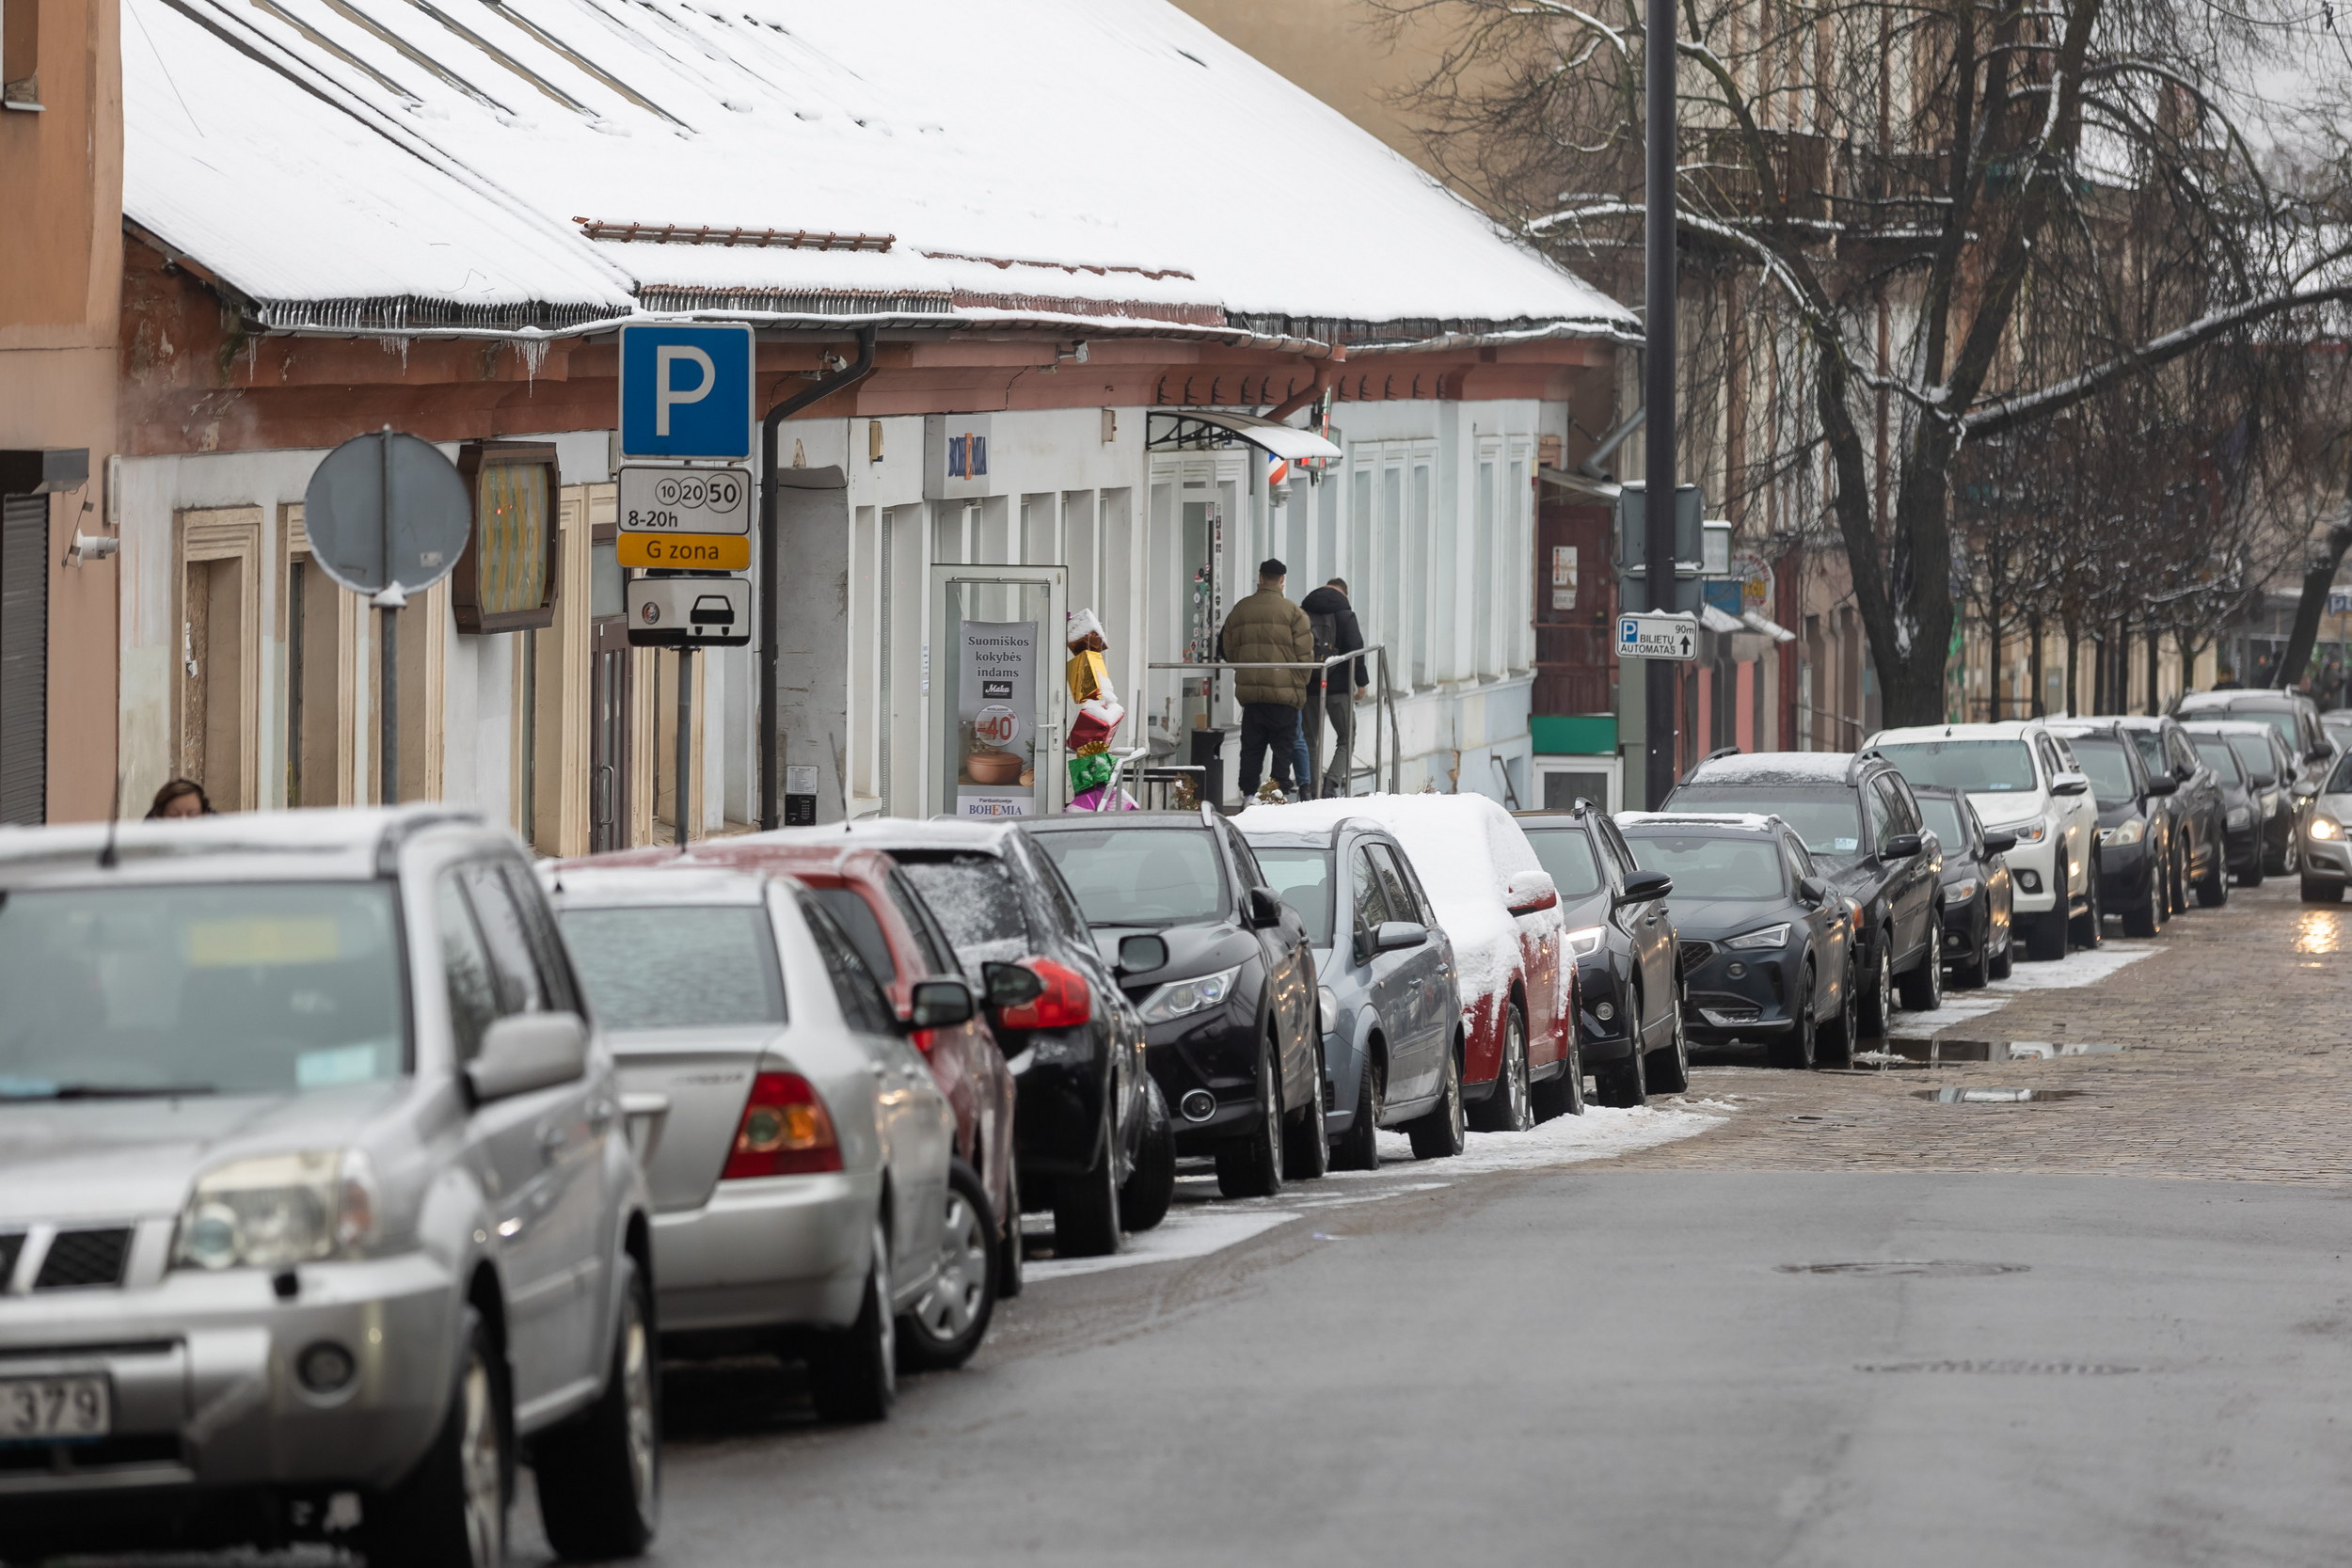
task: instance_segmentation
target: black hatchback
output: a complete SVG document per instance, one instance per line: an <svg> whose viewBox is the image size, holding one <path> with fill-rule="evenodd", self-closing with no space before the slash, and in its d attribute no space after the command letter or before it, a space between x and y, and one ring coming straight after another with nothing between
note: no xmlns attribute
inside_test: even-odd
<svg viewBox="0 0 2352 1568"><path fill-rule="evenodd" d="M1073 893L1100 947L1115 951L1137 935L1154 937L1167 944L1164 964L1122 972L1121 982L1144 1019L1149 1069L1172 1108L1178 1155L1214 1155L1221 1192L1232 1197L1272 1196L1284 1180L1322 1177L1327 1164L1318 990L1310 935L1299 915L1273 892L1247 842L1230 823L1206 809L1192 813L1132 813L1039 819L1023 826Z"/></svg>
<svg viewBox="0 0 2352 1568"><path fill-rule="evenodd" d="M2163 802L2180 788L2171 773L2153 774L2146 767L2142 748L2112 721L2095 719L2074 722L2051 722L2050 733L2064 738L2090 785L2097 808L2101 908L2121 913L2127 935L2144 939L2161 933L2170 907L2169 851L2162 837L2167 819Z"/></svg>

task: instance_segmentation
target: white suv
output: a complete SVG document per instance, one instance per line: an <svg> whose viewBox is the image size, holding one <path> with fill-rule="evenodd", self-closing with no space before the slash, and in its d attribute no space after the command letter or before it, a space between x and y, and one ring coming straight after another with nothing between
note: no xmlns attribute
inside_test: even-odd
<svg viewBox="0 0 2352 1568"><path fill-rule="evenodd" d="M2076 945L2096 947L2100 939L2097 803L2066 741L2039 720L1883 730L1869 741L1915 785L1932 785L1963 790L1988 832L2013 832L2018 842L2006 857L2013 876L2015 919L2026 934L2027 957L2040 960L2063 958L2068 950L2070 926Z"/></svg>

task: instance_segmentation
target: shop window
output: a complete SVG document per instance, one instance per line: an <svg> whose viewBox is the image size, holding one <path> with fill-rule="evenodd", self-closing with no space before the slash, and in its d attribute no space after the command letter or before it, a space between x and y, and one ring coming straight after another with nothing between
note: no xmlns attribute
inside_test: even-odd
<svg viewBox="0 0 2352 1568"><path fill-rule="evenodd" d="M473 442L461 447L458 467L474 499L474 534L450 578L452 606L459 631L479 634L546 628L553 624L559 568L556 450L550 443Z"/></svg>
<svg viewBox="0 0 2352 1568"><path fill-rule="evenodd" d="M39 0L0 0L0 104L9 109L36 110L40 107L38 72L39 55Z"/></svg>

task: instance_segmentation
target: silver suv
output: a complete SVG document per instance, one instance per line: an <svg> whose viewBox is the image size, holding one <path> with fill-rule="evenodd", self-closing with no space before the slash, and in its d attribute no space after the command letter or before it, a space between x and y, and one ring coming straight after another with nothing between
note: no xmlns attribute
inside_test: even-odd
<svg viewBox="0 0 2352 1568"><path fill-rule="evenodd" d="M633 1557L650 1541L658 1505L658 1409L645 1191L624 1131L611 1058L588 1022L548 907L514 838L446 810L417 808L232 816L187 821L0 832L0 1554L321 1538L362 1547L372 1564L490 1565L501 1560L515 1462L528 1452L549 1540L565 1557Z"/></svg>

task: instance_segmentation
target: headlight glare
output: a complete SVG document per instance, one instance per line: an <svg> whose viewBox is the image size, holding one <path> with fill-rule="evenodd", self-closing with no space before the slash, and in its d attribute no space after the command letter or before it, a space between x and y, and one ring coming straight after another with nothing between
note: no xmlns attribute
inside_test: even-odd
<svg viewBox="0 0 2352 1568"><path fill-rule="evenodd" d="M2249 825L2251 814L2248 808L2232 808L2227 815L2227 826L2231 829L2243 829Z"/></svg>
<svg viewBox="0 0 2352 1568"><path fill-rule="evenodd" d="M2099 831L2099 839L2102 844L2109 846L2127 846L2139 843L2143 838L2146 825L2143 818L2133 817L2111 828Z"/></svg>
<svg viewBox="0 0 2352 1568"><path fill-rule="evenodd" d="M375 1227L375 1184L364 1155L355 1151L315 1150L237 1160L207 1173L199 1180L180 1218L173 1264L216 1271L239 1266L271 1269L328 1258L372 1240Z"/></svg>
<svg viewBox="0 0 2352 1568"><path fill-rule="evenodd" d="M1790 927L1788 921L1746 933L1724 943L1728 949L1740 950L1772 949L1785 945Z"/></svg>
<svg viewBox="0 0 2352 1568"><path fill-rule="evenodd" d="M2341 838L2344 832L2342 825L2329 816L2315 816L2309 825L2309 835L2315 840L2329 840Z"/></svg>
<svg viewBox="0 0 2352 1568"><path fill-rule="evenodd" d="M1148 1024L1166 1022L1223 1004L1236 985L1242 965L1236 965L1221 972L1161 985L1143 1004L1139 1012Z"/></svg>
<svg viewBox="0 0 2352 1568"><path fill-rule="evenodd" d="M1606 934L1606 927L1597 926L1567 932L1565 939L1570 955L1575 958L1591 957L1600 949Z"/></svg>

